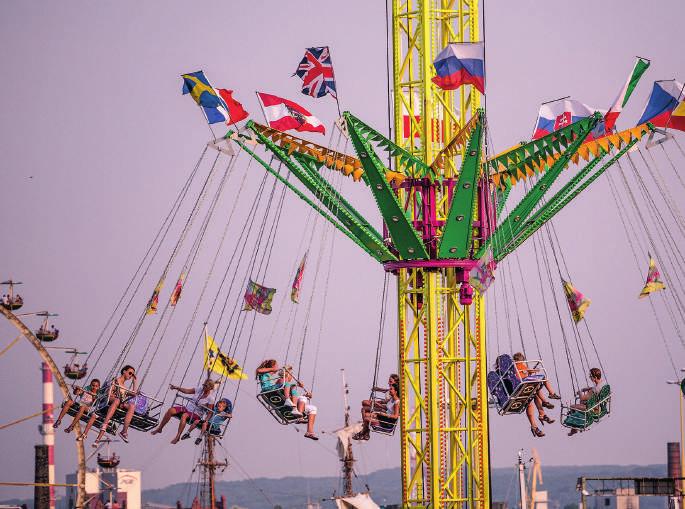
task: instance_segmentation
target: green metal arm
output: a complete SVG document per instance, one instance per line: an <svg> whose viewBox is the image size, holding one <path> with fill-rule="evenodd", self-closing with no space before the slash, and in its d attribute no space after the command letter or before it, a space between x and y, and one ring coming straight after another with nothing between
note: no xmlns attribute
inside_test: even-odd
<svg viewBox="0 0 685 509"><path fill-rule="evenodd" d="M292 155L304 170L308 172L311 178L317 181L317 182L329 196L340 202L341 206L345 207L347 211L355 217L359 223L368 229L371 234L375 235L380 242L383 241L382 237L354 207L326 180L319 177L318 170L322 165L316 159L308 155L295 152Z"/></svg>
<svg viewBox="0 0 685 509"><path fill-rule="evenodd" d="M518 224L522 224L540 201L572 157L578 150L589 134L602 117L599 113L595 113L579 132L575 139L548 170L497 228L493 234L477 253L476 258L481 258L491 244L495 243L495 250L500 246L508 244L514 236Z"/></svg>
<svg viewBox="0 0 685 509"><path fill-rule="evenodd" d="M351 140L364 169L369 185L379 209L384 219L395 246L403 259L428 259L429 256L422 241L406 216L393 190L385 178L385 168L367 140L361 137L354 122L350 121L350 114L345 111L344 116L348 124L348 129Z"/></svg>
<svg viewBox="0 0 685 509"><path fill-rule="evenodd" d="M553 217L601 175L631 148L640 139L633 139L598 170L575 189L566 191L565 196L558 201L555 200L551 206L541 209L527 222L526 227L519 232L509 243L493 254L495 259L498 263L508 254L512 252ZM596 158L590 163L586 169L585 176L597 163L602 158ZM562 192L560 191L554 198ZM552 204L552 200L548 204Z"/></svg>
<svg viewBox="0 0 685 509"><path fill-rule="evenodd" d="M466 258L470 255L473 230L472 225L475 213L477 192L478 190L477 181L480 175L481 165L482 133L482 122L483 112L478 111L479 118L470 138L463 161L462 166L452 199L451 205L438 249L438 258Z"/></svg>
<svg viewBox="0 0 685 509"><path fill-rule="evenodd" d="M428 176L434 173L430 166L393 142L371 127L350 113L344 112L349 126L352 125L356 131L361 137L371 141L377 142L379 146L385 150L392 156L398 158L401 167L407 169L407 175L415 178Z"/></svg>
<svg viewBox="0 0 685 509"><path fill-rule="evenodd" d="M343 224L341 224L310 199L301 191L290 183L243 143L240 139L234 140L263 167L327 220L380 263L397 259L387 248L383 243L379 243L375 236L369 232L345 211L331 202L329 197L321 196L316 188L296 165L276 146L269 147L273 153L283 161L291 172L312 192L318 197L321 201Z"/></svg>

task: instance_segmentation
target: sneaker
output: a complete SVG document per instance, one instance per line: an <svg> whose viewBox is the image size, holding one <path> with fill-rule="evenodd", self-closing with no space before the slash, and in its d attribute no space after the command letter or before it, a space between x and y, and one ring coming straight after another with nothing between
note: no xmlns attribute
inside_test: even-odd
<svg viewBox="0 0 685 509"><path fill-rule="evenodd" d="M186 433L181 436L181 440L185 440L190 438L190 433L188 432Z"/></svg>
<svg viewBox="0 0 685 509"><path fill-rule="evenodd" d="M200 436L201 437L197 437L194 442L195 445L200 445L202 441L202 437Z"/></svg>
<svg viewBox="0 0 685 509"><path fill-rule="evenodd" d="M289 407L293 407L296 405L290 399L286 399L284 402L284 405Z"/></svg>
<svg viewBox="0 0 685 509"><path fill-rule="evenodd" d="M554 405L548 402L544 401L543 403L542 401L542 407L549 409L553 409L554 407Z"/></svg>
<svg viewBox="0 0 685 509"><path fill-rule="evenodd" d="M303 415L298 409L294 408L289 412L294 416L298 417L302 417Z"/></svg>
<svg viewBox="0 0 685 509"><path fill-rule="evenodd" d="M561 396L555 393L552 393L548 395L549 399L561 400Z"/></svg>
<svg viewBox="0 0 685 509"><path fill-rule="evenodd" d="M305 432L304 437L312 440L319 440L319 438L313 433L306 433Z"/></svg>

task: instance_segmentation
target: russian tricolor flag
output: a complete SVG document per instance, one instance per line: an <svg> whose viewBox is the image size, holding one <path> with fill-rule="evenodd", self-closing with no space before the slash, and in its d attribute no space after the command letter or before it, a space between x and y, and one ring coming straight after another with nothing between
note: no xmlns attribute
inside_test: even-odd
<svg viewBox="0 0 685 509"><path fill-rule="evenodd" d="M433 63L437 74L431 81L444 90L454 90L463 85L471 84L479 91L484 94L485 90L484 57L484 45L481 41L477 43L451 43L441 51Z"/></svg>
<svg viewBox="0 0 685 509"><path fill-rule="evenodd" d="M538 139L584 118L592 116L595 111L605 112L588 106L578 101L570 99L561 99L541 105L534 133L532 139ZM605 135L604 122L601 122L586 139L590 140Z"/></svg>
<svg viewBox="0 0 685 509"><path fill-rule="evenodd" d="M670 80L666 81L655 81L645 109L637 125L650 122L657 127L667 128L672 128L685 131L685 122L684 89L683 84L675 80Z"/></svg>

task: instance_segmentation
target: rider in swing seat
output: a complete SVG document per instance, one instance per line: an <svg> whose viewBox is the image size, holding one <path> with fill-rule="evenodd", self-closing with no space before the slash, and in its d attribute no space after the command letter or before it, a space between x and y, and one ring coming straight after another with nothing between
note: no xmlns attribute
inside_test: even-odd
<svg viewBox="0 0 685 509"><path fill-rule="evenodd" d="M361 413L363 422L363 426L361 431L351 437L356 440L369 440L370 434L371 415L376 412L386 413L393 398L390 393L393 387L397 396L399 396L399 375L392 373L388 379L388 388L377 387L373 387L371 391L386 393L387 397L383 400L363 400L362 403ZM397 410L399 413L399 405L396 405Z"/></svg>
<svg viewBox="0 0 685 509"><path fill-rule="evenodd" d="M232 418L232 414L233 406L231 401L225 397L216 402L212 409L208 411L203 420L194 420L189 427L187 431L180 439L183 440L189 438L192 431L201 423L201 435L195 439L195 445L199 445L202 440L202 436L210 434L217 435L221 435L221 427L228 419Z"/></svg>
<svg viewBox="0 0 685 509"><path fill-rule="evenodd" d="M184 429L188 421L200 421L206 412L206 408L210 408L213 404L212 392L218 383L209 378L204 381L201 387L193 388L184 388L173 385L170 385L170 389L188 395L194 395L194 397L183 402L182 404L173 406L167 410L161 422L156 429L151 432L152 436L161 433L166 425L172 417L179 417L180 421L177 433L170 443L175 444L181 439Z"/></svg>
<svg viewBox="0 0 685 509"><path fill-rule="evenodd" d="M593 385L582 389L577 392L579 403L569 406L573 410L584 412L588 410L587 402L594 396L599 397L602 388L606 386L606 382L602 378L602 374L600 369L595 367L590 369L589 373L589 377ZM569 431L568 436L573 436L581 430L573 428Z"/></svg>
<svg viewBox="0 0 685 509"><path fill-rule="evenodd" d="M127 443L128 439L127 432L135 411L135 397L137 393L137 381L134 368L129 365L125 365L121 370L119 376L111 380L107 402L109 406L98 435L95 441L91 446L95 448L99 446L101 440L106 432L109 423L118 408L123 408L126 412L122 430L119 434L123 441ZM77 440L84 440L98 415L94 412L86 426L84 431ZM130 389L126 388L127 383L131 384Z"/></svg>
<svg viewBox="0 0 685 509"><path fill-rule="evenodd" d="M100 381L94 378L86 388L74 387L73 389L74 395L78 398L79 408L70 425L63 430L67 433L70 433L81 418L91 407L95 401L98 392L100 388ZM70 397L64 404L60 413L57 419L53 424L53 428L56 429L60 426L63 418L76 401Z"/></svg>

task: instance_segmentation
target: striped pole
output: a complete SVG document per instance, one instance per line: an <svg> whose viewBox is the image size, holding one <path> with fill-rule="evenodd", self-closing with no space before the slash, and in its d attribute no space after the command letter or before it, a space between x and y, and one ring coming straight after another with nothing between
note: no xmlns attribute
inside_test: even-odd
<svg viewBox="0 0 685 509"><path fill-rule="evenodd" d="M43 410L44 412L42 420L41 433L43 437L43 444L48 448L48 466L50 489L50 509L55 509L55 489L53 485L55 481L54 444L55 441L53 425L54 420L53 413L54 404L53 397L53 379L51 370L44 361L41 365L43 386Z"/></svg>

